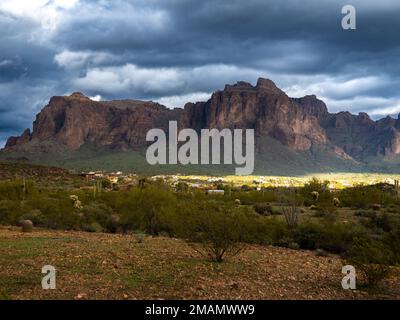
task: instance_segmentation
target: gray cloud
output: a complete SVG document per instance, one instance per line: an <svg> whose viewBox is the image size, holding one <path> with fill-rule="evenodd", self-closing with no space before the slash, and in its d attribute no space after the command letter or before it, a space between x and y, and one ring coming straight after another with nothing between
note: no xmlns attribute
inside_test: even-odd
<svg viewBox="0 0 400 320"><path fill-rule="evenodd" d="M278 1L274 0L223 1L219 0L133 0L129 1L79 0L33 0L26 8L11 0L4 0L0 5L0 141L30 126L34 116L52 95L69 93L79 89L91 96L100 95L102 99L123 98L137 98L158 100L171 106L181 106L185 100L203 99L214 90L223 88L224 84L243 80L253 82L260 76L269 77L293 96L316 94L326 101L331 112L346 109L355 112L366 111L377 117L400 112L400 39L397 34L400 29L400 2L393 0L337 0L333 1L297 0ZM341 27L341 7L346 4L353 4L357 10L357 31L344 31Z"/></svg>

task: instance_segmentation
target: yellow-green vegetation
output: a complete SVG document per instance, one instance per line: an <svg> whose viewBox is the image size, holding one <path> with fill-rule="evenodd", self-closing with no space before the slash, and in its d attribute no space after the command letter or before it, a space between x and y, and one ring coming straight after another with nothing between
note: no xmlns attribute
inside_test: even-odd
<svg viewBox="0 0 400 320"><path fill-rule="evenodd" d="M314 177L322 181L328 181L330 189L342 189L359 185L371 185L381 183L389 183L394 184L395 180L400 180L400 174L359 173L336 173L312 174L313 175L296 176L231 176L213 177L209 176L187 175L176 175L174 178L181 181L187 181L193 183L207 184L218 181L235 186L241 186L245 185L263 187L299 187L303 186L310 181Z"/></svg>
<svg viewBox="0 0 400 320"><path fill-rule="evenodd" d="M106 184L93 182L91 188L85 180L80 184L42 184L33 179L12 179L0 181L0 224L17 226L30 220L36 228L104 233L130 236L138 244L143 243L146 236L180 239L198 258L203 257L204 261L228 263L241 256L247 247L256 245L282 247L297 250L317 250L328 255L340 255L344 263L350 262L357 267L365 283L371 287L385 288L381 284L396 271L400 263L400 191L397 181L367 185L358 184L353 187L333 189L330 181L313 178L306 181L300 186L264 186L264 182L245 180L230 181L228 177L205 182L206 188L199 184L194 184L186 177L171 177L141 178L136 185L132 184L125 188L118 185L108 188ZM224 190L224 194L215 195L205 192L209 188ZM10 254L17 254L12 245Z"/></svg>

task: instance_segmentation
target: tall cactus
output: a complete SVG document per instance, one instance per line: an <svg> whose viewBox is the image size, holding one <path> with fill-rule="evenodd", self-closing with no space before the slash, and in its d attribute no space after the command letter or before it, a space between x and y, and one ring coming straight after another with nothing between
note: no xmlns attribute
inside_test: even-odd
<svg viewBox="0 0 400 320"><path fill-rule="evenodd" d="M95 199L97 196L97 195L102 193L102 181L100 180L96 180L94 186L93 191L93 195Z"/></svg>

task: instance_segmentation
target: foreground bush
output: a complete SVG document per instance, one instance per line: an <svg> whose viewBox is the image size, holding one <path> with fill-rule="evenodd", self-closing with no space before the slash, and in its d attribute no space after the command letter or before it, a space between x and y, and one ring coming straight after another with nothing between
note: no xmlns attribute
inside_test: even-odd
<svg viewBox="0 0 400 320"><path fill-rule="evenodd" d="M182 215L176 225L176 234L185 239L192 248L203 256L207 257L216 262L222 262L225 256L233 256L239 253L244 247L243 242L246 242L251 230L251 220L250 216L255 214L244 211L240 208L227 204L210 201L187 209Z"/></svg>
<svg viewBox="0 0 400 320"><path fill-rule="evenodd" d="M123 199L118 199L115 206L117 212L121 213L121 217L120 224L124 231L133 230L141 230L148 234L158 236L162 231L172 235L172 230L171 223L175 220L175 216L177 205L176 197L168 187L164 186L149 186L142 189L136 188L126 193Z"/></svg>
<svg viewBox="0 0 400 320"><path fill-rule="evenodd" d="M356 271L360 271L364 274L367 286L373 287L377 286L380 282L388 276L394 259L393 252L381 241L362 238L358 238L354 243L346 254L346 263L352 265L356 268Z"/></svg>

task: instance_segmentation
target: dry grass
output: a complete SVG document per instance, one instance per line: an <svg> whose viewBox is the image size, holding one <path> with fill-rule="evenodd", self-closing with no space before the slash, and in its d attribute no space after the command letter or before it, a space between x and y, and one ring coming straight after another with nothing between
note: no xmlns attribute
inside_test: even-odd
<svg viewBox="0 0 400 320"><path fill-rule="evenodd" d="M138 243L133 236L77 232L37 230L29 234L23 234L16 228L0 227L0 297L12 299L369 299L373 298L384 299L392 298L400 299L400 280L398 273L385 284L385 292L371 293L359 291L346 291L341 288L341 260L337 257L319 257L309 251L296 251L282 248L251 246L237 257L220 264L206 261L195 253L184 243L180 240L168 238L146 238L143 243ZM55 266L57 270L57 290L41 290L41 268L47 264Z"/></svg>

